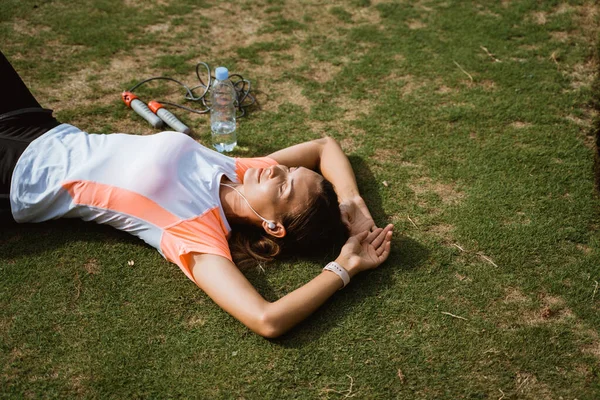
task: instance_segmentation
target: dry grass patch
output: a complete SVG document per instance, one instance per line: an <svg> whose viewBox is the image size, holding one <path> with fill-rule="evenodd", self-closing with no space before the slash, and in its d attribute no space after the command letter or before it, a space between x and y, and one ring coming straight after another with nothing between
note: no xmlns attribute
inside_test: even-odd
<svg viewBox="0 0 600 400"><path fill-rule="evenodd" d="M145 0L124 0L124 4L125 6L137 9L151 9L156 7L157 6L165 6L169 4L169 0L155 0L151 2L149 2Z"/></svg>
<svg viewBox="0 0 600 400"><path fill-rule="evenodd" d="M356 23L366 23L374 25L381 25L381 17L379 11L373 7L365 7L359 9L352 14L356 17Z"/></svg>
<svg viewBox="0 0 600 400"><path fill-rule="evenodd" d="M161 72L150 68L151 58L144 49L139 49L126 55L116 55L105 65L91 64L65 77L64 82L53 87L46 86L42 91L45 98L44 105L57 111L76 109L91 106L107 104L120 97L120 93L127 88L122 87L121 82L140 79L140 77L161 75ZM93 86L89 83L91 77L95 77L97 82L101 84L104 95L94 92Z"/></svg>
<svg viewBox="0 0 600 400"><path fill-rule="evenodd" d="M99 273L100 271L100 267L98 263L97 259L93 258L91 259L90 259L84 264L84 268L88 274L94 275Z"/></svg>
<svg viewBox="0 0 600 400"><path fill-rule="evenodd" d="M447 86L443 85L441 85L436 89L436 93L443 94L449 93L453 92L453 89Z"/></svg>
<svg viewBox="0 0 600 400"><path fill-rule="evenodd" d="M490 80L483 80L478 82L478 85L482 87L486 92L491 92L495 90L496 90L496 84L494 81Z"/></svg>
<svg viewBox="0 0 600 400"><path fill-rule="evenodd" d="M479 8L477 11L477 14L483 16L497 18L502 18L502 16L501 15L491 11L491 10L480 7Z"/></svg>
<svg viewBox="0 0 600 400"><path fill-rule="evenodd" d="M417 82L412 75L408 75L398 76L393 72L391 75L385 78L385 80L390 81L402 81L405 83L399 90L402 96L410 95L415 91L427 85L423 82Z"/></svg>
<svg viewBox="0 0 600 400"><path fill-rule="evenodd" d="M510 124L511 127L518 129L528 128L530 127L534 125L532 124L527 122L519 121L515 121Z"/></svg>
<svg viewBox="0 0 600 400"><path fill-rule="evenodd" d="M213 6L207 9L204 8L193 11L195 16L210 19L210 24L209 39L212 43L211 49L207 49L208 53L217 48L220 54L211 54L211 56L217 56L221 57L234 56L236 48L248 46L258 42L269 42L275 40L278 36L271 33L260 33L260 29L264 26L268 16L261 10L253 9L252 12L243 11L233 2L220 2L217 6Z"/></svg>
<svg viewBox="0 0 600 400"><path fill-rule="evenodd" d="M12 24L13 31L21 35L33 37L38 35L41 33L50 32L50 27L46 26L37 25L33 25L29 22L22 19L15 19Z"/></svg>
<svg viewBox="0 0 600 400"><path fill-rule="evenodd" d="M600 361L600 336L597 330L591 329L585 324L580 321L573 325L573 331L577 334L579 342L581 343L579 349L583 355L592 356L596 358Z"/></svg>
<svg viewBox="0 0 600 400"><path fill-rule="evenodd" d="M421 168L422 166L423 165L413 163L406 161L402 161L398 164L402 167L407 168Z"/></svg>
<svg viewBox="0 0 600 400"><path fill-rule="evenodd" d="M576 248L582 252L587 255L589 255L591 254L593 250L590 246L582 244L578 244L577 243Z"/></svg>
<svg viewBox="0 0 600 400"><path fill-rule="evenodd" d="M163 34L169 31L171 28L170 22L166 22L148 26L144 28L145 32L150 33L159 33Z"/></svg>
<svg viewBox="0 0 600 400"><path fill-rule="evenodd" d="M302 94L302 87L301 87L290 81L279 81L279 82L267 84L265 88L268 93L268 101L261 106L262 110L269 111L277 111L282 104L288 103L300 106L307 112L309 111L312 103L309 99Z"/></svg>
<svg viewBox="0 0 600 400"><path fill-rule="evenodd" d="M12 328L15 318L15 316L5 316L7 317L0 318L0 335L6 335Z"/></svg>
<svg viewBox="0 0 600 400"><path fill-rule="evenodd" d="M350 137L345 137L339 141L339 143L344 153L349 154L353 154L359 147L356 140L354 138Z"/></svg>
<svg viewBox="0 0 600 400"><path fill-rule="evenodd" d="M563 43L567 42L568 38L569 40L569 35L567 32L561 31L553 31L555 32L550 32L550 36L551 36L553 40Z"/></svg>
<svg viewBox="0 0 600 400"><path fill-rule="evenodd" d="M565 119L576 124L577 125L584 128L589 129L592 127L592 120L584 119L577 117L573 115L568 115Z"/></svg>
<svg viewBox="0 0 600 400"><path fill-rule="evenodd" d="M448 224L436 224L438 225L434 225L427 228L427 231L438 237L449 241L452 239L452 235L455 230L455 226Z"/></svg>
<svg viewBox="0 0 600 400"><path fill-rule="evenodd" d="M539 296L541 303L541 308L532 310L531 309L523 311L520 317L520 322L525 325L541 325L549 323L560 323L575 319L575 317L570 309L566 307L564 300L559 297L542 294Z"/></svg>
<svg viewBox="0 0 600 400"><path fill-rule="evenodd" d="M411 20L406 22L409 29L414 30L422 29L427 27L427 24L419 20Z"/></svg>
<svg viewBox="0 0 600 400"><path fill-rule="evenodd" d="M373 103L367 100L360 100L352 99L348 97L344 97L337 99L336 104L337 105L344 110L344 115L343 119L347 121L352 121L360 118L362 114L370 114Z"/></svg>
<svg viewBox="0 0 600 400"><path fill-rule="evenodd" d="M456 272L454 276L455 276L455 278L461 282L466 282L464 283L472 282L472 279L469 277L465 275L459 274L461 273Z"/></svg>
<svg viewBox="0 0 600 400"><path fill-rule="evenodd" d="M596 42L600 28L599 23L600 9L600 5L598 2L590 1L585 4L578 6L572 6L565 4L558 6L557 10L565 8L565 10L575 10L574 19L576 25L583 40L591 44L591 45Z"/></svg>
<svg viewBox="0 0 600 400"><path fill-rule="evenodd" d="M201 316L191 316L186 322L186 328L191 329L204 326L207 322L205 318Z"/></svg>
<svg viewBox="0 0 600 400"><path fill-rule="evenodd" d="M69 382L71 389L76 392L79 397L83 397L87 393L88 389L86 384L90 378L88 376L80 374L72 376L72 370L70 374Z"/></svg>
<svg viewBox="0 0 600 400"><path fill-rule="evenodd" d="M408 184L409 188L414 192L417 197L432 193L435 193L445 205L456 205L464 198L464 194L460 192L456 189L455 185L437 182L433 182L429 177L424 177L414 182Z"/></svg>
<svg viewBox="0 0 600 400"><path fill-rule="evenodd" d="M514 381L514 392L515 398L521 399L544 400L554 399L553 394L549 387L546 383L542 382L533 374L526 372L517 372Z"/></svg>
<svg viewBox="0 0 600 400"><path fill-rule="evenodd" d="M519 49L530 51L538 50L540 47L539 45L527 44L523 45L521 45L520 44Z"/></svg>
<svg viewBox="0 0 600 400"><path fill-rule="evenodd" d="M308 74L309 77L311 77L318 82L322 84L327 82L331 80L334 76L338 74L342 67L338 65L334 65L330 63L326 62L320 62L322 63L315 64L311 70Z"/></svg>
<svg viewBox="0 0 600 400"><path fill-rule="evenodd" d="M342 120L338 120L326 122L315 120L310 120L306 122L310 130L321 137L328 136L324 133L331 130L339 132L343 132L345 137L353 141L346 144L350 145L352 142L355 149L361 146L356 144L360 142L360 136L364 135L364 131Z"/></svg>
<svg viewBox="0 0 600 400"><path fill-rule="evenodd" d="M534 12L530 14L529 19L535 23L536 24L541 25L545 25L547 21L547 16L546 12L540 11L538 12Z"/></svg>
<svg viewBox="0 0 600 400"><path fill-rule="evenodd" d="M503 300L504 303L529 304L531 302L530 298L523 293L519 288L511 287L505 288L505 296Z"/></svg>
<svg viewBox="0 0 600 400"><path fill-rule="evenodd" d="M595 77L597 69L597 63L592 58L586 62L575 64L567 73L572 80L571 85L574 89L579 89L583 87L591 87Z"/></svg>
<svg viewBox="0 0 600 400"><path fill-rule="evenodd" d="M381 148L379 150L378 148L373 156L375 160L383 162L388 162L396 164L398 158L400 154L398 150L397 149Z"/></svg>
<svg viewBox="0 0 600 400"><path fill-rule="evenodd" d="M499 318L498 326L502 329L527 326L538 326L547 324L566 323L573 323L577 318L573 313L566 305L565 301L560 297L542 293L538 295L540 306L534 306L534 300L524 294L519 288L511 287L505 288L505 297L493 307L494 314Z"/></svg>
<svg viewBox="0 0 600 400"><path fill-rule="evenodd" d="M20 377L19 371L16 367L15 369L13 364L26 358L31 354L31 350L22 349L15 347L10 352L10 354L6 363L2 368L2 372L1 377L4 382L17 381Z"/></svg>

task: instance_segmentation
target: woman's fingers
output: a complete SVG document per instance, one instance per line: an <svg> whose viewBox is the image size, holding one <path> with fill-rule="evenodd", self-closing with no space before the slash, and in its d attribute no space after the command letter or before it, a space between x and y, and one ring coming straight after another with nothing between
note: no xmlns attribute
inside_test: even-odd
<svg viewBox="0 0 600 400"><path fill-rule="evenodd" d="M381 231L373 240L371 243L375 248L378 248L384 240L389 232L391 232L393 225L389 224L383 229Z"/></svg>
<svg viewBox="0 0 600 400"><path fill-rule="evenodd" d="M351 237L355 239L360 243L363 242L367 237L369 234L369 232L368 231L363 231Z"/></svg>
<svg viewBox="0 0 600 400"><path fill-rule="evenodd" d="M376 248L380 246L387 234L387 232L391 231L393 229L393 225L392 224L388 224L385 228L378 228L371 233L367 238L367 243L371 244Z"/></svg>
<svg viewBox="0 0 600 400"><path fill-rule="evenodd" d="M390 243L393 233L392 231L388 231L385 236L385 240L377 247L376 248L376 253L378 257L381 257L387 246L388 248L390 247Z"/></svg>
<svg viewBox="0 0 600 400"><path fill-rule="evenodd" d="M377 256L379 257L379 262L381 263L385 261L389 255L391 250L391 243L392 242L388 241L381 247L384 249L381 255Z"/></svg>
<svg viewBox="0 0 600 400"><path fill-rule="evenodd" d="M364 240L368 243L372 243L375 238L383 231L383 228L374 228L372 231L368 232L367 231L368 235Z"/></svg>

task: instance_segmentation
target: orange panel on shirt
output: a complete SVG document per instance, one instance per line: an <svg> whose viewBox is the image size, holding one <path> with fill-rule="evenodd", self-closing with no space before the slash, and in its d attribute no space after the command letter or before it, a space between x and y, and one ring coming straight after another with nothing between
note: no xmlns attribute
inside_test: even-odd
<svg viewBox="0 0 600 400"><path fill-rule="evenodd" d="M190 267L187 263L186 255L192 253L202 253L220 255L232 261L231 255L226 237L227 233L224 227L218 208L214 207L201 215L192 219L182 221L182 222L168 228L163 234L161 242L161 249L166 258L179 266L189 279L195 282Z"/></svg>
<svg viewBox="0 0 600 400"><path fill-rule="evenodd" d="M166 210L152 200L144 196L129 190L95 182L81 180L83 181L71 181L63 183L63 188L67 190L75 203L114 211L135 217L148 222L158 227L162 228L178 222L179 218Z"/></svg>
<svg viewBox="0 0 600 400"><path fill-rule="evenodd" d="M267 168L274 165L278 165L278 163L273 159L269 157L261 157L257 158L235 158L236 174L239 182L243 183L243 179L244 175L249 168Z"/></svg>

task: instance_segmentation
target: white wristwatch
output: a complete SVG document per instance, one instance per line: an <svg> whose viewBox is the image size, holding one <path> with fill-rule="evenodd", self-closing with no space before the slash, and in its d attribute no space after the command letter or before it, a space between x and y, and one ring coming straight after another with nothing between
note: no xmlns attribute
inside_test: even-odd
<svg viewBox="0 0 600 400"><path fill-rule="evenodd" d="M335 273L342 279L343 283L343 289L350 281L350 277L347 271L340 265L334 261L327 263L327 265L322 269L325 270L330 271Z"/></svg>

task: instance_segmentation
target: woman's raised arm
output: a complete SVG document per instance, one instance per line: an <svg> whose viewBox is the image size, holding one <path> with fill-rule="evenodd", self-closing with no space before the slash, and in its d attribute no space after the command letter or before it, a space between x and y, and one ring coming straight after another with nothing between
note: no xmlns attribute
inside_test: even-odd
<svg viewBox="0 0 600 400"><path fill-rule="evenodd" d="M348 159L335 139L327 137L299 144L280 150L268 155L280 164L292 167L298 167L302 166L314 170L320 170L322 175L333 184L340 201L352 198L359 195L354 173Z"/></svg>
<svg viewBox="0 0 600 400"><path fill-rule="evenodd" d="M190 261L193 276L198 286L222 308L257 334L270 338L279 336L309 316L330 297L343 286L342 280L333 272L323 271L311 281L276 301L271 303L265 300L231 261L223 257L209 254L193 254ZM392 226L388 225L385 229L379 228L370 233L365 232L349 238L336 261L347 270L351 278L362 270L376 268L389 256Z"/></svg>
<svg viewBox="0 0 600 400"><path fill-rule="evenodd" d="M296 145L280 150L268 155L280 164L292 167L302 166L314 170L318 169L325 178L332 183L338 196L343 221L350 228L350 234L354 235L363 231L373 229L375 225L368 209L359 192L353 170L348 159L335 139L326 137Z"/></svg>

